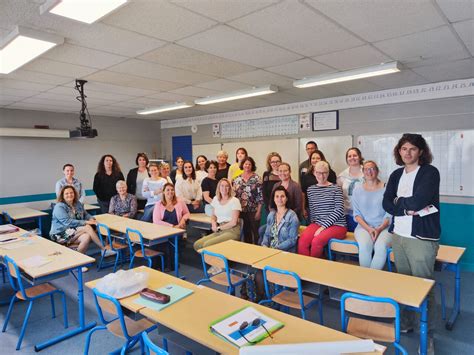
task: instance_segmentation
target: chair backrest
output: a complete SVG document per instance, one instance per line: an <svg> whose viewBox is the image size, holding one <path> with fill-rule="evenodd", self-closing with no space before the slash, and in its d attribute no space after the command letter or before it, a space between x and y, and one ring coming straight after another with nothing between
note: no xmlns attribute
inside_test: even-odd
<svg viewBox="0 0 474 355"><path fill-rule="evenodd" d="M25 289L23 285L20 271L18 266L15 261L8 256L4 256L4 261L6 265L7 274L9 279L10 284L14 291L18 292L19 291L21 292L22 296L25 300L29 299L26 294Z"/></svg>
<svg viewBox="0 0 474 355"><path fill-rule="evenodd" d="M203 263L223 269L225 269L228 264L227 259L223 255L215 253L210 252L206 250L202 250L201 254L203 261Z"/></svg>
<svg viewBox="0 0 474 355"><path fill-rule="evenodd" d="M102 244L104 247L107 241L111 246L112 244L112 242L110 230L108 226L102 223L97 223L97 231L99 236ZM104 239L105 237L105 241Z"/></svg>
<svg viewBox="0 0 474 355"><path fill-rule="evenodd" d="M169 353L152 342L148 335L149 334L146 331L142 332L142 337L144 344L145 355L168 355Z"/></svg>
<svg viewBox="0 0 474 355"><path fill-rule="evenodd" d="M145 248L143 238L143 236L141 232L135 229L129 228L127 227L126 231L127 241L130 251L130 255L134 254L133 253L133 249L132 242L136 243L138 240L140 243L140 247L143 255L147 255L145 253Z"/></svg>
<svg viewBox="0 0 474 355"><path fill-rule="evenodd" d="M346 254L357 255L359 254L359 250L358 245L356 241L348 240L330 239L328 243L328 256L330 260L334 260L334 257L333 252L337 252Z"/></svg>
<svg viewBox="0 0 474 355"><path fill-rule="evenodd" d="M301 288L301 281L299 277L296 273L290 271L274 268L269 266L265 266L263 270L266 281L286 287L293 288Z"/></svg>
<svg viewBox="0 0 474 355"><path fill-rule="evenodd" d="M106 325L111 322L119 319L121 325L122 331L126 339L130 339L130 335L128 333L122 309L118 300L108 295L101 292L95 288L93 288L93 293L97 311L100 319L102 323ZM113 317L110 319L105 319L104 312L111 315Z"/></svg>
<svg viewBox="0 0 474 355"><path fill-rule="evenodd" d="M10 215L5 211L3 211L3 213L4 219L8 222L6 223L13 224L13 221Z"/></svg>

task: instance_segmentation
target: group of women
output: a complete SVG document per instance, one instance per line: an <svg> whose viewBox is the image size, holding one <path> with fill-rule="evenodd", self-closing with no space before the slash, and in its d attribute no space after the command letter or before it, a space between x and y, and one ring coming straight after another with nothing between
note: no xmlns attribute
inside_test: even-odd
<svg viewBox="0 0 474 355"><path fill-rule="evenodd" d="M130 170L125 180L117 161L112 155L104 155L99 162L93 186L102 213L110 213L129 218L140 218L145 221L181 228L185 228L191 213L206 213L211 216L212 233L196 241L193 247L198 250L204 247L232 239L246 242L322 258L325 246L331 238L344 239L348 230L353 231L359 244L361 265L379 269L384 267L386 250L391 238L388 229L391 216L384 211L382 205L385 184L378 179L379 172L377 164L372 161L364 162L360 150L354 147L347 150L346 155L347 168L338 174L333 171L323 152L318 150L315 142L309 142L307 166L298 183L291 178L291 164L282 161L280 154L273 152L267 155L266 168L262 178L256 173L257 167L245 148L237 148L234 164L228 164L228 153L219 150L216 161L208 160L203 154L197 157L195 164L180 157L175 160L176 168L171 172L168 163L150 163L146 153L138 153L136 159L136 168ZM86 192L81 183L74 176L74 168L70 163L63 166L64 178L56 183L58 202L54 208L51 236L54 240L67 244L79 242L79 251L84 252L91 240L102 248L92 225L97 222L83 209L82 203ZM265 210L267 214L266 224L260 226L261 216ZM299 236L300 222L308 225ZM143 210L141 217L138 211Z"/></svg>

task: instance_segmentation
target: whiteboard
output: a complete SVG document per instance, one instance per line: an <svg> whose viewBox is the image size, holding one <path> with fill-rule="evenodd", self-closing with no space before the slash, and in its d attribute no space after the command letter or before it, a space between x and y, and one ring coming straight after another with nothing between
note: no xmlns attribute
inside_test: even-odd
<svg viewBox="0 0 474 355"><path fill-rule="evenodd" d="M345 154L348 148L353 147L353 141L352 136L335 136L331 137L317 137L299 138L299 161L301 162L308 159L306 151L306 143L309 141L314 141L317 143L318 147L324 154L332 169L338 174L346 168Z"/></svg>
<svg viewBox="0 0 474 355"><path fill-rule="evenodd" d="M445 131L423 132L415 132L423 135L431 149L434 158L433 165L438 168L441 177L440 186L440 194L444 195L465 196L474 196L474 168L473 164L474 150L474 130L466 130L464 131ZM395 164L393 153L393 149L403 133L392 134L367 136L360 136L358 139L358 145L362 152L365 159L376 161L379 166L381 179L387 182L389 175L396 169L400 167Z"/></svg>
<svg viewBox="0 0 474 355"><path fill-rule="evenodd" d="M218 151L220 151L222 146L219 142L218 144L206 144L194 145L192 146L193 160L193 164L195 164L197 156L202 155L207 156L205 157L209 160L216 160L217 158L216 156Z"/></svg>

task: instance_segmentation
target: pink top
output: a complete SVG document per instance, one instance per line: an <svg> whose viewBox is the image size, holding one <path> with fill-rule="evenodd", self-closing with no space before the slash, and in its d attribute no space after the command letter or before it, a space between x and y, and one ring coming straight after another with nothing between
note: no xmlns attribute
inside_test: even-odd
<svg viewBox="0 0 474 355"><path fill-rule="evenodd" d="M172 226L170 223L165 222L162 220L165 212L166 208L161 202L159 202L155 204L155 205L153 213L153 223L161 225ZM179 198L177 200L177 204L174 206L176 211L176 215L179 222L184 216L187 220L188 219L190 215L190 213L185 203Z"/></svg>

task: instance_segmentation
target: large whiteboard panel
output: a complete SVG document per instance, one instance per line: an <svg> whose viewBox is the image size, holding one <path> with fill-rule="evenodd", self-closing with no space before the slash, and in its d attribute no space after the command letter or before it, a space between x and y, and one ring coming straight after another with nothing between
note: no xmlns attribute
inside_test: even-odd
<svg viewBox="0 0 474 355"><path fill-rule="evenodd" d="M235 162L235 152L239 147L243 147L247 149L249 155L255 160L257 167L257 172L261 177L266 168L266 161L267 155L271 152L277 152L282 156L282 160L289 163L292 168L292 178L298 182L298 139L280 139L278 140L250 141L226 143L223 144L223 149L229 153L229 163Z"/></svg>
<svg viewBox="0 0 474 355"><path fill-rule="evenodd" d="M221 144L219 143L217 144L207 144L193 145L192 149L193 153L193 164L195 164L197 156L200 155L204 155L209 160L215 160L217 159L216 154L217 156L217 152L221 150Z"/></svg>
<svg viewBox="0 0 474 355"><path fill-rule="evenodd" d="M464 131L446 131L424 132L415 132L422 134L431 148L434 158L433 163L439 170L441 178L440 187L440 193L443 195L474 196L474 168L473 164L474 150L474 130L468 130ZM392 134L368 136L360 136L358 139L358 145L366 159L375 160L379 166L381 178L386 181L393 170L399 167L395 163L393 155L393 149L403 133Z"/></svg>
<svg viewBox="0 0 474 355"><path fill-rule="evenodd" d="M299 159L301 162L309 158L308 157L305 149L307 141L315 141L318 145L319 150L323 152L327 160L331 165L331 167L337 174L344 170L347 167L345 159L345 154L348 148L352 147L353 143L352 136L332 136L334 137L300 138L299 141Z"/></svg>

